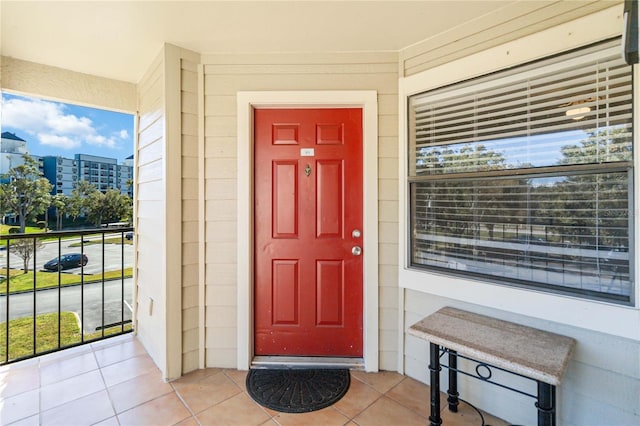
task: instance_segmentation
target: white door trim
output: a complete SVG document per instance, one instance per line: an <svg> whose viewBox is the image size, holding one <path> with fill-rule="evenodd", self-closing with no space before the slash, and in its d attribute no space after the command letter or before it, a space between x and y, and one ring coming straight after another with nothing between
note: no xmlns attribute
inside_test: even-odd
<svg viewBox="0 0 640 426"><path fill-rule="evenodd" d="M363 301L363 354L365 371L378 371L378 200L378 129L377 91L297 91L269 92L237 92L237 134L238 138L237 173L238 220L237 233L237 368L243 370L249 369L253 356L253 214L253 109L257 107L266 108L314 108L357 107L363 109L363 217L364 224L363 235L364 276Z"/></svg>

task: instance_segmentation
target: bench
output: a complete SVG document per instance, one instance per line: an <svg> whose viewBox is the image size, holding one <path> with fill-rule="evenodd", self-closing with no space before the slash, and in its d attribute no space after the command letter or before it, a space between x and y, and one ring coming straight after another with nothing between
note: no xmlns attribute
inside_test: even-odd
<svg viewBox="0 0 640 426"><path fill-rule="evenodd" d="M408 334L430 342L430 414L429 418L431 426L437 426L443 423L440 414L440 371L442 366L449 369L448 407L450 411L457 412L458 403L457 372L482 380L536 399L539 426L554 426L556 422L556 388L560 383L575 346L575 340L568 337L465 311L450 307L445 307L409 327ZM537 382L537 395L532 395L523 391L492 381L491 367ZM458 356L477 363L475 375L458 369ZM447 365L441 365L440 359L445 353L449 356Z"/></svg>

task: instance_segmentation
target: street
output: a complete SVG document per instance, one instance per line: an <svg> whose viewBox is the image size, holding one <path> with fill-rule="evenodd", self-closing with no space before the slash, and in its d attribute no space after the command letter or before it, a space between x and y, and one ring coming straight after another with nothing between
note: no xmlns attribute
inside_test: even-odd
<svg viewBox="0 0 640 426"><path fill-rule="evenodd" d="M133 266L133 244L104 244L104 271L121 269L121 265L122 249L124 248L124 268ZM84 274L92 274L101 273L102 269L102 244L84 244L84 252L88 258L88 262L84 269ZM58 241L44 242L44 247L38 250L36 254L36 270L42 270L45 262L58 257ZM81 247L70 247L71 244L79 244L80 238L75 239L61 240L60 249L61 254L80 253ZM9 260L9 268L14 269L23 269L23 260L10 251ZM7 261L6 249L0 252L0 268L6 267ZM80 268L66 270L65 273L69 272L80 273ZM29 263L29 269L33 269L33 257ZM100 241L99 237L90 237L95 238Z"/></svg>
<svg viewBox="0 0 640 426"><path fill-rule="evenodd" d="M60 292L60 311L74 311L82 321L82 328L85 333L95 332L97 327L120 322L122 318L122 309L124 309L124 320L132 319L132 278L104 282L104 324L102 317L102 282L63 287ZM122 256L124 255L124 268L133 267L134 257L132 244L105 244L103 257L103 244L86 244L87 239L101 241L101 237L85 236L84 252L88 258L88 264L83 268L73 268L60 272L64 274L99 274L103 271L121 270L123 266ZM59 254L80 253L81 247L69 247L80 242L80 238L68 240L45 242L43 247L37 251L35 264L38 271L44 270L43 265L50 260L57 258ZM9 295L9 319L33 316L34 304L34 292ZM37 314L58 312L58 288L36 291L35 301ZM9 250L9 269L23 269L23 260ZM0 297L0 323L6 321L7 304L6 295ZM3 249L0 253L0 268L7 268L7 251ZM34 258L29 261L29 270L34 268ZM82 312L82 299L84 299L84 312ZM124 290L124 305L121 297Z"/></svg>
<svg viewBox="0 0 640 426"><path fill-rule="evenodd" d="M60 292L61 311L69 311L76 312L83 322L82 324L83 332L88 333L95 332L97 327L102 326L102 282L86 284L82 287L78 285L63 287ZM104 325L121 322L121 309L124 308L124 320L132 320L132 278L123 280L114 280L105 282L104 289ZM10 319L33 316L34 292L26 292L9 296L9 314ZM38 315L58 311L58 288L36 291L36 310ZM7 305L6 296L0 296L0 322L5 322ZM84 298L84 313L81 312L82 298ZM122 302L122 288L124 288L124 306Z"/></svg>

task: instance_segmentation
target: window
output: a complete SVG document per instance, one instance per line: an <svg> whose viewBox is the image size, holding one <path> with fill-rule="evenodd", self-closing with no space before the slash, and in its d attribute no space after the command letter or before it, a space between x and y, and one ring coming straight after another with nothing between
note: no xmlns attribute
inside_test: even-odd
<svg viewBox="0 0 640 426"><path fill-rule="evenodd" d="M410 96L408 105L409 161L408 168L410 245L409 266L588 298L628 304L633 301L633 153L632 68L621 59L619 40L614 40L475 79Z"/></svg>

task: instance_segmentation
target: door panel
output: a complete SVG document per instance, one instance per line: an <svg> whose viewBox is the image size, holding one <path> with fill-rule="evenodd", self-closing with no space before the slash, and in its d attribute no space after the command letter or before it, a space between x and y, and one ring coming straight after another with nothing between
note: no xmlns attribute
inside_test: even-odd
<svg viewBox="0 0 640 426"><path fill-rule="evenodd" d="M363 271L362 256L352 254L353 245L362 246L362 237L352 237L352 229L362 229L362 109L258 109L254 111L255 169L255 275L254 279L255 355L338 356L362 356L363 292Z"/></svg>
<svg viewBox="0 0 640 426"><path fill-rule="evenodd" d="M329 161L317 161L316 215L317 223L317 238L340 238L343 231L343 220L344 214L342 202L342 191L344 184L342 170L342 162L337 160Z"/></svg>
<svg viewBox="0 0 640 426"><path fill-rule="evenodd" d="M322 260L317 262L317 279L316 283L317 287L317 319L316 324L320 326L344 326L343 318L343 314L345 307L343 301L344 288L343 284L344 270L344 262L336 260Z"/></svg>
<svg viewBox="0 0 640 426"><path fill-rule="evenodd" d="M287 161L273 161L273 211L272 215L273 219L273 238L292 238L297 237L298 207L297 175L298 167L297 162Z"/></svg>
<svg viewBox="0 0 640 426"><path fill-rule="evenodd" d="M298 315L299 309L299 304L294 302L299 300L298 269L298 261L294 260L273 260L273 325L295 325L299 324L299 319Z"/></svg>

